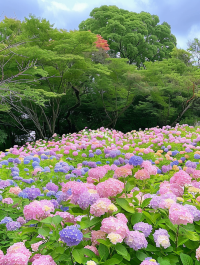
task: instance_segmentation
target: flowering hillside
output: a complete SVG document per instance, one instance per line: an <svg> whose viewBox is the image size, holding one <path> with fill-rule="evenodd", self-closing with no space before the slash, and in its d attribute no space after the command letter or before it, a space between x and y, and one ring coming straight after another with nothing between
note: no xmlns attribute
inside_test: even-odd
<svg viewBox="0 0 200 265"><path fill-rule="evenodd" d="M59 137L55 134L50 141L41 140L29 143L22 147L15 146L0 154L0 265L52 265L57 264L116 265L159 265L196 265L200 264L200 128L177 124L173 129L169 126L150 128L143 131L132 131L125 134L119 131L102 128L95 130L85 129L79 132Z"/></svg>

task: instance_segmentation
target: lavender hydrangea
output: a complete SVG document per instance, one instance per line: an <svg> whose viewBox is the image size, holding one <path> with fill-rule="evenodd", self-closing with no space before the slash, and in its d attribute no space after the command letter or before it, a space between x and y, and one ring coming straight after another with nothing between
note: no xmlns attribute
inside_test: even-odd
<svg viewBox="0 0 200 265"><path fill-rule="evenodd" d="M169 247L170 246L169 235L167 230L159 228L157 231L156 229L154 235L153 233L154 240L156 244L156 247L160 247L161 246L165 248L165 249Z"/></svg>
<svg viewBox="0 0 200 265"><path fill-rule="evenodd" d="M137 231L142 231L140 232L144 233L145 237L147 237L151 234L153 227L152 229L152 225L147 224L149 223L140 222L138 223L136 223L133 227L133 229Z"/></svg>
<svg viewBox="0 0 200 265"><path fill-rule="evenodd" d="M67 246L75 246L79 244L82 240L83 239L83 235L81 231L74 225L70 226L68 226L60 231L59 233L61 240L67 244Z"/></svg>
<svg viewBox="0 0 200 265"><path fill-rule="evenodd" d="M132 248L137 251L138 250L144 248L146 248L148 244L148 243L146 239L144 234L138 231L130 231L128 235L125 239L125 243L131 248Z"/></svg>
<svg viewBox="0 0 200 265"><path fill-rule="evenodd" d="M199 221L200 219L200 212L195 206L187 204L185 204L184 207L187 208L194 218L194 221Z"/></svg>
<svg viewBox="0 0 200 265"><path fill-rule="evenodd" d="M20 228L21 226L21 224L19 222L15 221L10 221L12 222L8 222L6 225L7 230L10 231L14 231Z"/></svg>

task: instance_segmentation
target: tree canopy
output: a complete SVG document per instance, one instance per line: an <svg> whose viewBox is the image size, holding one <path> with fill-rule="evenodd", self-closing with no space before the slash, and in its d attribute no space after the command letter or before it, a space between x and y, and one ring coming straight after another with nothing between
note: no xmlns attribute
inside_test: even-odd
<svg viewBox="0 0 200 265"><path fill-rule="evenodd" d="M98 8L94 8L91 12L89 18L79 24L79 31L85 31L89 30L96 34L100 34L105 39L106 39L110 47L110 52L108 53L114 57L119 53L121 58L128 58L130 64L135 63L139 67L144 64L147 60L153 62L157 60L159 61L165 58L169 58L172 50L176 45L176 37L172 34L170 25L166 22L164 22L159 26L159 17L145 12L138 13L120 9L115 6L109 6L105 5Z"/></svg>

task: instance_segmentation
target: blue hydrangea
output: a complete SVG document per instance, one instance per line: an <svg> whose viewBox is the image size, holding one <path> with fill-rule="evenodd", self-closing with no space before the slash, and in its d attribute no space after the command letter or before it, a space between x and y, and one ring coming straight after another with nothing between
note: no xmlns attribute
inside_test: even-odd
<svg viewBox="0 0 200 265"><path fill-rule="evenodd" d="M40 159L37 157L33 157L33 161L35 161L39 163L40 163Z"/></svg>
<svg viewBox="0 0 200 265"><path fill-rule="evenodd" d="M194 154L194 159L200 159L200 155L198 154Z"/></svg>
<svg viewBox="0 0 200 265"><path fill-rule="evenodd" d="M46 196L51 197L51 196L55 196L56 194L56 192L54 191L50 191L46 193Z"/></svg>
<svg viewBox="0 0 200 265"><path fill-rule="evenodd" d="M7 166L8 165L8 161L7 160L3 160L2 162L1 160L1 165L6 165Z"/></svg>
<svg viewBox="0 0 200 265"><path fill-rule="evenodd" d="M135 166L141 165L143 163L143 159L139 156L132 156L129 160L129 164Z"/></svg>
<svg viewBox="0 0 200 265"><path fill-rule="evenodd" d="M174 156L178 154L180 152L176 150L174 151L172 151L172 156Z"/></svg>
<svg viewBox="0 0 200 265"><path fill-rule="evenodd" d="M14 159L12 158L8 158L8 162L11 163L15 162L14 161Z"/></svg>
<svg viewBox="0 0 200 265"><path fill-rule="evenodd" d="M95 154L91 153L89 155L90 158L94 157L94 155Z"/></svg>
<svg viewBox="0 0 200 265"><path fill-rule="evenodd" d="M119 160L116 160L112 163L115 164L116 166L120 165L120 161Z"/></svg>
<svg viewBox="0 0 200 265"><path fill-rule="evenodd" d="M8 217L6 217L2 219L0 223L1 224L6 224L13 221L12 218Z"/></svg>
<svg viewBox="0 0 200 265"><path fill-rule="evenodd" d="M110 162L111 161L106 161L106 164L109 164Z"/></svg>
<svg viewBox="0 0 200 265"><path fill-rule="evenodd" d="M25 164L29 164L30 162L31 161L27 159L22 162Z"/></svg>
<svg viewBox="0 0 200 265"><path fill-rule="evenodd" d="M61 240L67 244L67 246L75 246L79 244L83 239L83 235L81 231L74 225L70 226L68 226L60 231L59 233Z"/></svg>

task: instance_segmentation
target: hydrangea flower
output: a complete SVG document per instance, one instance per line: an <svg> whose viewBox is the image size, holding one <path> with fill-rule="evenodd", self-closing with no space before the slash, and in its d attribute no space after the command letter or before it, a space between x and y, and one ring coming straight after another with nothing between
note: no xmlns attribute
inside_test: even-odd
<svg viewBox="0 0 200 265"><path fill-rule="evenodd" d="M125 241L125 242L129 247L134 249L136 251L140 249L145 248L147 247L148 243L146 239L144 234L138 231L129 231L128 235L127 236L124 241Z"/></svg>
<svg viewBox="0 0 200 265"><path fill-rule="evenodd" d="M143 163L143 159L139 156L132 156L129 160L129 164L135 166L141 165Z"/></svg>
<svg viewBox="0 0 200 265"><path fill-rule="evenodd" d="M138 223L136 223L133 227L134 230L143 232L146 238L147 237L151 234L153 227L152 229L152 225L147 224L149 223L140 222Z"/></svg>
<svg viewBox="0 0 200 265"><path fill-rule="evenodd" d="M63 242L64 242L69 246L73 246L77 245L81 242L83 238L83 234L82 233L76 226L72 225L73 226L68 226L59 232L60 237Z"/></svg>

